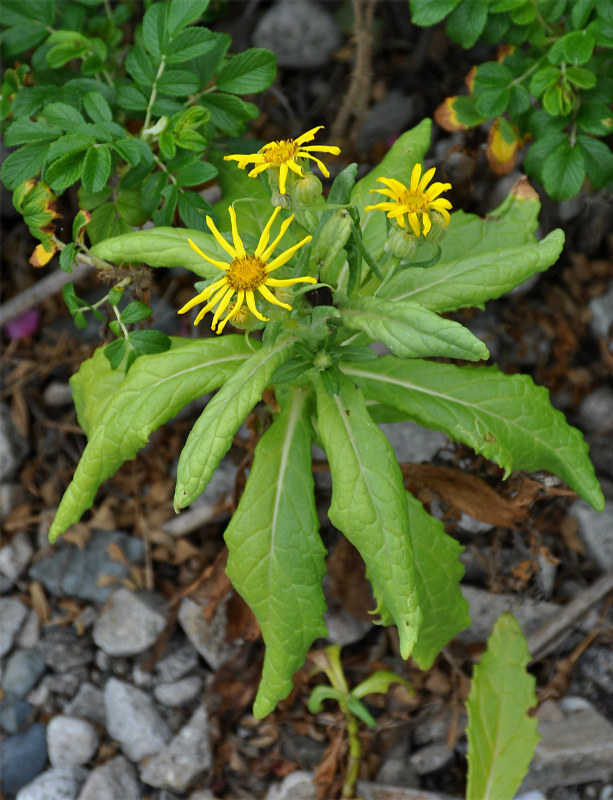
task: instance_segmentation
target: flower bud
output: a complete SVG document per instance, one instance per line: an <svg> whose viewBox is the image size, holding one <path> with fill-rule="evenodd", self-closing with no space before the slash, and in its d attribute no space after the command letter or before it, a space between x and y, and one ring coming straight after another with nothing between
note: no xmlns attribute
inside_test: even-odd
<svg viewBox="0 0 613 800"><path fill-rule="evenodd" d="M347 242L351 232L351 221L349 213L346 210L342 209L336 212L326 223L314 242L313 249L313 255L320 269L324 269L330 265Z"/></svg>
<svg viewBox="0 0 613 800"><path fill-rule="evenodd" d="M302 205L307 205L318 199L322 193L322 182L311 172L307 172L304 177L298 179L294 185L292 192L293 197L295 201Z"/></svg>
<svg viewBox="0 0 613 800"><path fill-rule="evenodd" d="M287 194L282 194L277 190L272 192L271 199L271 203L274 207L289 208L291 205L291 197Z"/></svg>
<svg viewBox="0 0 613 800"><path fill-rule="evenodd" d="M410 259L415 253L417 249L417 237L413 234L404 229L394 226L390 231L384 246L384 251L389 253L401 259L406 260Z"/></svg>

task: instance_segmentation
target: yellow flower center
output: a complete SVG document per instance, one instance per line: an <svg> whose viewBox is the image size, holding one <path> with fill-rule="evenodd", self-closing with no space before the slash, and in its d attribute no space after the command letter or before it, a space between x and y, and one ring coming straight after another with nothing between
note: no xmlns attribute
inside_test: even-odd
<svg viewBox="0 0 613 800"><path fill-rule="evenodd" d="M427 210L429 207L430 203L425 193L406 190L399 199L400 203L407 206L409 213Z"/></svg>
<svg viewBox="0 0 613 800"><path fill-rule="evenodd" d="M280 165L291 159L296 155L298 148L293 139L289 139L270 143L264 147L261 151L265 157L267 162L276 165Z"/></svg>
<svg viewBox="0 0 613 800"><path fill-rule="evenodd" d="M267 276L265 268L265 263L259 257L246 255L247 256L233 260L229 266L226 274L228 282L231 288L237 291L253 291L263 284Z"/></svg>

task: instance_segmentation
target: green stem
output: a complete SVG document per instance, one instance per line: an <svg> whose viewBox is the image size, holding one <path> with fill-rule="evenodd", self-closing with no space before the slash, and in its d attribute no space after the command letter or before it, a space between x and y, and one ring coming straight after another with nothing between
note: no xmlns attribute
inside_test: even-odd
<svg viewBox="0 0 613 800"><path fill-rule="evenodd" d="M162 56L158 70L152 86L151 93L146 112L145 120L143 126L143 131L147 130L150 126L152 109L157 95L157 84L165 70L166 62L166 55L162 55Z"/></svg>
<svg viewBox="0 0 613 800"><path fill-rule="evenodd" d="M525 78L532 74L536 69L538 69L542 61L546 59L546 55L544 55L539 59L521 75L516 78L509 84L509 88L510 88L523 82Z"/></svg>
<svg viewBox="0 0 613 800"><path fill-rule="evenodd" d="M116 306L112 306L113 310L118 322L123 335L127 341L129 333L124 323L122 322L120 313Z"/></svg>
<svg viewBox="0 0 613 800"><path fill-rule="evenodd" d="M215 85L213 85L197 93L192 95L184 102L183 106L188 106L194 104L200 97L210 93L217 90Z"/></svg>
<svg viewBox="0 0 613 800"><path fill-rule="evenodd" d="M167 174L169 178L172 183L177 184L177 180L175 176L169 171L165 163L154 153L153 156L155 163ZM179 186L179 191L183 191L182 190Z"/></svg>
<svg viewBox="0 0 613 800"><path fill-rule="evenodd" d="M353 800L355 793L359 772L361 757L361 745L358 734L358 724L356 719L347 708L344 711L346 719L347 730L347 734L349 745L349 751L346 776L342 788L341 797L347 800Z"/></svg>

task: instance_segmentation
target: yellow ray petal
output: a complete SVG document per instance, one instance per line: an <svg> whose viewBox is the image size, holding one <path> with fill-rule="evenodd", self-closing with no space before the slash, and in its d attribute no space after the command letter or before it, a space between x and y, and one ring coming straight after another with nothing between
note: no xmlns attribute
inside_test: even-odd
<svg viewBox="0 0 613 800"><path fill-rule="evenodd" d="M309 235L297 244L293 246L278 256L266 266L266 272L269 273L285 264L298 249L308 242L312 240L312 236Z"/></svg>
<svg viewBox="0 0 613 800"><path fill-rule="evenodd" d="M396 192L398 197L402 196L406 192L406 187L401 183L395 179L389 178L379 177L377 180L382 183L389 188ZM379 190L375 188L370 190L370 192L376 192Z"/></svg>
<svg viewBox="0 0 613 800"><path fill-rule="evenodd" d="M284 308L291 311L291 306L278 300L274 295L265 285L261 284L258 289L263 296L271 303Z"/></svg>
<svg viewBox="0 0 613 800"><path fill-rule="evenodd" d="M254 294L252 290L248 290L245 292L247 305L249 309L256 317L262 321L269 321L269 318L264 317L258 310L255 303Z"/></svg>
<svg viewBox="0 0 613 800"><path fill-rule="evenodd" d="M231 205L228 209L230 218L232 235L234 246L240 258L246 257L246 253L238 232L236 217L236 213Z"/></svg>
<svg viewBox="0 0 613 800"><path fill-rule="evenodd" d="M227 291L222 297L216 310L211 324L211 329L215 330L220 317L230 303L230 300L233 295L235 290L230 287Z"/></svg>
<svg viewBox="0 0 613 800"><path fill-rule="evenodd" d="M426 237L431 228L431 221L429 216L426 212L422 212L421 218L422 216L423 231L424 237Z"/></svg>
<svg viewBox="0 0 613 800"><path fill-rule="evenodd" d="M286 193L286 182L288 171L288 167L286 163L280 164L279 181L279 190L282 195Z"/></svg>
<svg viewBox="0 0 613 800"><path fill-rule="evenodd" d="M420 235L420 227L418 218L416 213L412 212L408 214L408 220L411 227L415 235L418 236Z"/></svg>
<svg viewBox="0 0 613 800"><path fill-rule="evenodd" d="M315 283L317 282L315 278L308 276L298 278L278 279L268 277L265 281L265 285L274 287L289 286L302 282L309 283Z"/></svg>
<svg viewBox="0 0 613 800"><path fill-rule="evenodd" d="M330 177L330 174L324 163L319 159L309 153L303 152L299 154L304 157L308 158L316 162L323 175L326 177Z"/></svg>
<svg viewBox="0 0 613 800"><path fill-rule="evenodd" d="M289 169L290 169L301 177L304 177L301 167L292 159L288 159L285 163Z"/></svg>
<svg viewBox="0 0 613 800"><path fill-rule="evenodd" d="M411 174L410 185L411 191L416 192L418 189L422 167L420 163L416 163L413 168Z"/></svg>
<svg viewBox="0 0 613 800"><path fill-rule="evenodd" d="M339 147L335 146L312 145L305 147L301 147L300 150L311 152L317 152L330 153L334 155L339 155L341 151Z"/></svg>
<svg viewBox="0 0 613 800"><path fill-rule="evenodd" d="M444 198L439 198L432 201L431 206L436 209L440 210L444 208L447 209L451 209L452 205L448 199Z"/></svg>
<svg viewBox="0 0 613 800"><path fill-rule="evenodd" d="M266 262L270 257L274 251L285 234L294 217L293 213L292 215L282 222L279 233L272 243L269 245L267 247L261 255L262 260Z"/></svg>
<svg viewBox="0 0 613 800"><path fill-rule="evenodd" d="M245 294L244 290L240 290L237 295L234 308L230 312L219 324L216 331L217 334L221 334L226 324L234 318L238 313L242 307L244 299Z"/></svg>
<svg viewBox="0 0 613 800"><path fill-rule="evenodd" d="M214 223L211 217L207 216L206 219L207 225L209 229L220 246L230 255L233 260L238 257L236 250L222 237Z"/></svg>
<svg viewBox="0 0 613 800"><path fill-rule="evenodd" d="M195 306L205 301L223 285L227 285L227 278L224 277L212 284L185 304L177 313L181 314L185 313Z"/></svg>
<svg viewBox="0 0 613 800"><path fill-rule="evenodd" d="M368 211L376 209L383 210L387 210L394 209L398 207L398 203L394 202L382 202L377 204L364 207L364 211Z"/></svg>
<svg viewBox="0 0 613 800"><path fill-rule="evenodd" d="M256 165L248 174L249 177L255 177L267 169L270 168L270 164L267 162L263 162L263 163Z"/></svg>
<svg viewBox="0 0 613 800"><path fill-rule="evenodd" d="M425 193L428 198L432 199L443 192L451 189L451 183L446 183L436 182L427 189Z"/></svg>
<svg viewBox="0 0 613 800"><path fill-rule="evenodd" d="M205 254L192 240L188 238L188 242L191 248L199 255L210 263L222 270L227 271L229 264L212 258Z"/></svg>
<svg viewBox="0 0 613 800"><path fill-rule="evenodd" d="M257 247L253 255L260 258L269 241L270 231L273 224L280 211L280 207L276 207L273 212L261 234Z"/></svg>
<svg viewBox="0 0 613 800"><path fill-rule="evenodd" d="M316 133L325 127L321 125L311 129L305 133L294 139L295 144L300 145L306 142L311 141L314 139Z"/></svg>
<svg viewBox="0 0 613 800"><path fill-rule="evenodd" d="M425 188L435 174L436 170L435 168L431 168L425 172L419 183L418 187L418 191L424 192Z"/></svg>
<svg viewBox="0 0 613 800"><path fill-rule="evenodd" d="M197 316L194 322L194 326L198 324L209 310L210 310L216 305L226 292L228 288L228 284L226 282L219 290L210 300L200 311Z"/></svg>

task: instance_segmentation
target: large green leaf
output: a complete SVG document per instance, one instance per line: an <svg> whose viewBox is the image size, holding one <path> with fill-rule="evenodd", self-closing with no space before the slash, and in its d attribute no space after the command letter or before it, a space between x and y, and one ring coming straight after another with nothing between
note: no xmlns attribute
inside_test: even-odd
<svg viewBox="0 0 613 800"><path fill-rule="evenodd" d="M97 419L101 418L102 413L113 397L116 391L125 378L125 372L121 369L111 369L110 363L104 352L104 347L98 347L92 357L82 362L78 372L73 375L70 380L78 423L88 437ZM172 340L174 345L177 340Z"/></svg>
<svg viewBox="0 0 613 800"><path fill-rule="evenodd" d="M434 267L406 269L396 275L380 292L380 296L393 300L412 300L438 312L452 311L461 307L479 305L487 300L499 297L538 272L543 271L556 262L565 240L561 230L555 230L538 243L534 237L540 205L538 199L511 194L499 208L485 219L459 211L453 214L444 239L441 241L442 257Z"/></svg>
<svg viewBox="0 0 613 800"><path fill-rule="evenodd" d="M464 567L459 558L462 548L457 541L445 533L442 523L426 512L419 500L406 492L410 533L415 557L419 602L423 618L416 644L411 656L423 670L429 669L444 646L459 632L470 626L469 606L460 589L460 581L464 573Z"/></svg>
<svg viewBox="0 0 613 800"><path fill-rule="evenodd" d="M332 478L332 500L329 512L330 521L342 531L360 553L366 565L376 598L382 601L398 628L402 657L408 658L417 639L421 621L414 556L409 533L409 523L402 476L389 441L369 416L362 393L347 378L341 378L340 391L336 397L329 396L319 380L317 386L318 429L330 466Z"/></svg>
<svg viewBox="0 0 613 800"><path fill-rule="evenodd" d="M364 243L375 259L381 257L387 234L387 223L385 214L382 210L364 211L364 206L373 204L383 199L381 195L371 194L370 190L383 187L376 182L379 177L394 178L406 184L409 183L412 169L415 163L423 163L424 158L430 144L431 119L424 119L420 124L400 136L378 166L356 183L351 193L351 201L359 210Z"/></svg>
<svg viewBox="0 0 613 800"><path fill-rule="evenodd" d="M342 365L343 372L362 387L367 397L405 412L413 420L424 426L440 431L466 444L503 467L508 475L513 468L529 471L548 470L557 475L598 510L604 508L604 498L588 454L588 448L579 430L568 425L563 414L551 406L547 389L534 385L530 377L522 375L507 376L494 367L463 367L420 360L400 360L392 356L384 356L372 362Z"/></svg>
<svg viewBox="0 0 613 800"><path fill-rule="evenodd" d="M176 510L187 506L202 493L222 458L228 450L235 434L246 417L260 399L273 374L291 356L293 337L280 340L270 349L262 348L238 369L209 403L192 429L179 459L174 504Z"/></svg>
<svg viewBox="0 0 613 800"><path fill-rule="evenodd" d="M466 328L459 323L446 319L416 303L410 301L392 302L372 297L358 297L344 302L341 308L341 319L348 328L366 333L372 340L382 342L397 356L405 358L440 356L476 361L489 358L489 353L486 346Z"/></svg>
<svg viewBox="0 0 613 800"><path fill-rule="evenodd" d="M531 657L517 619L507 613L500 616L488 641L488 647L474 671L473 683L467 703L468 719L468 771L467 800L512 800L527 771L539 738L536 718L527 716L529 709L536 706L535 678L525 671Z"/></svg>
<svg viewBox="0 0 613 800"><path fill-rule="evenodd" d="M185 267L203 278L218 277L222 274L218 269L193 251L188 242L190 237L198 247L213 258L230 263L230 257L220 246L212 235L198 230L166 227L157 227L124 234L100 242L91 248L91 254L98 258L115 263L126 262L143 262L152 267Z"/></svg>
<svg viewBox="0 0 613 800"><path fill-rule="evenodd" d="M173 416L188 403L222 384L252 353L242 336L230 335L222 338L198 340L173 340L171 349L163 353L139 357L105 405L101 394L112 386L105 369L101 374L101 385L93 389L94 404L83 406L83 413L89 428L89 440L72 480L62 499L49 533L52 542L92 505L98 487L120 467L123 462L134 457L147 442L149 434ZM89 361L85 370L83 380L73 379L80 392L86 393L97 383L91 368L96 365Z"/></svg>
<svg viewBox="0 0 613 800"><path fill-rule="evenodd" d="M306 653L314 639L328 634L322 617L326 609L322 586L325 569L325 549L318 534L318 519L314 499L314 486L311 468L311 444L313 433L309 419L309 396L306 391L294 388L289 393L282 411L257 445L252 469L241 501L224 535L229 553L227 572L235 587L253 611L260 625L266 648L262 678L254 706L256 717L264 717L292 690L292 674L303 665Z"/></svg>

